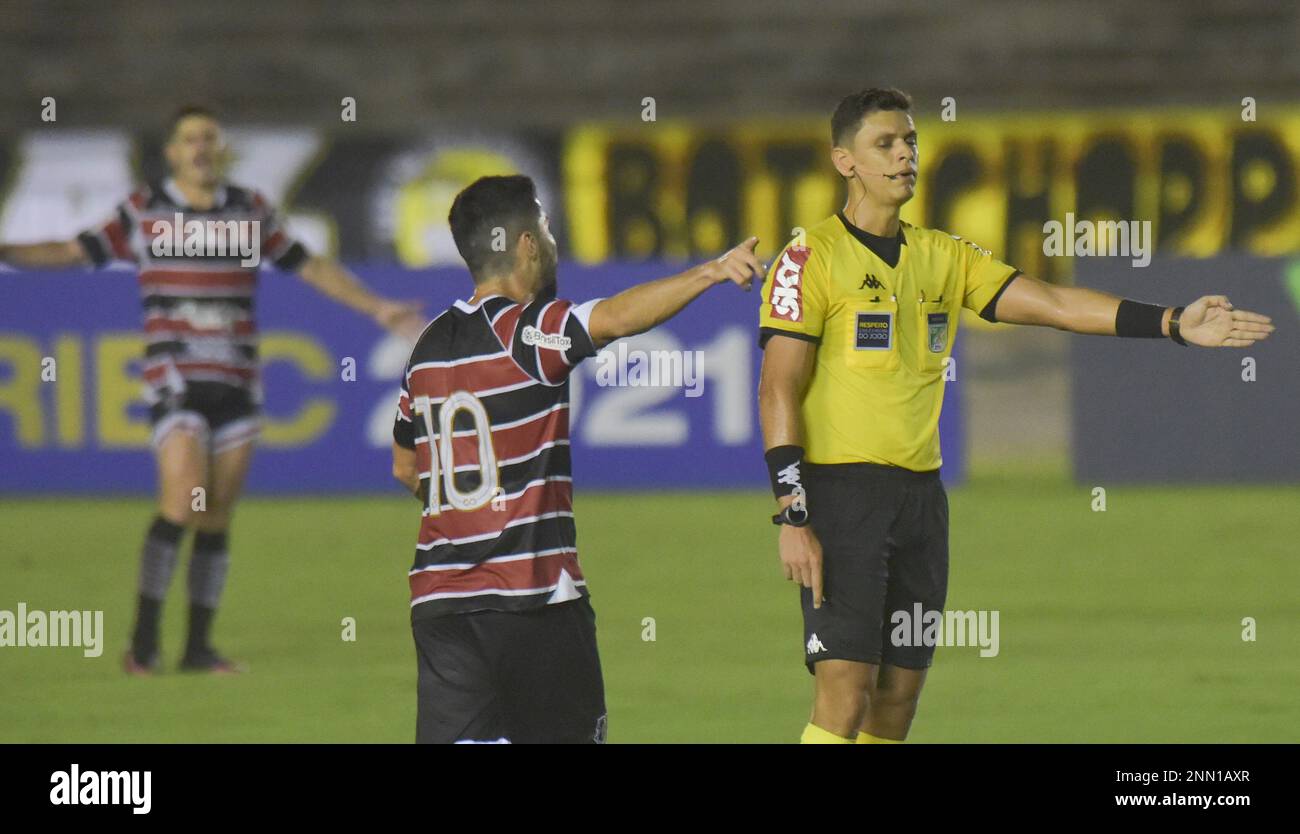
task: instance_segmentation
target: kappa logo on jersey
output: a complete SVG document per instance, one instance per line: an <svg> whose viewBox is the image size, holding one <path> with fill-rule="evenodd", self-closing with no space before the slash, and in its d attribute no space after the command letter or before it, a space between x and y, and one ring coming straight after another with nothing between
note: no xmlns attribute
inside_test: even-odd
<svg viewBox="0 0 1300 834"><path fill-rule="evenodd" d="M806 645L806 654L826 653L828 650L814 632L810 637Z"/></svg>
<svg viewBox="0 0 1300 834"><path fill-rule="evenodd" d="M859 288L859 290L866 289L882 289L886 287L881 281L874 276L868 273Z"/></svg>
<svg viewBox="0 0 1300 834"><path fill-rule="evenodd" d="M802 273L812 249L806 247L790 246L783 254L774 274L769 300L772 317L794 322L800 320L802 315L801 304Z"/></svg>
<svg viewBox="0 0 1300 834"><path fill-rule="evenodd" d="M572 346L572 341L569 337L558 334L548 334L533 326L527 325L522 329L521 338L524 344L532 346L534 345L551 350L567 350Z"/></svg>

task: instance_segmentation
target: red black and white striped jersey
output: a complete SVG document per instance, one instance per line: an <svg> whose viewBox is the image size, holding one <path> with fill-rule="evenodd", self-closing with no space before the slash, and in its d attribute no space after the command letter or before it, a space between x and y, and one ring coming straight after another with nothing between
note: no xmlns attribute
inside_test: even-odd
<svg viewBox="0 0 1300 834"><path fill-rule="evenodd" d="M295 271L307 259L307 251L283 229L277 213L260 192L228 184L219 189L213 208L205 212L190 208L171 178L139 188L120 204L109 221L77 237L91 263L100 268L117 259L137 263L147 345L143 372L151 402L183 389L187 381L219 382L249 390L260 400L258 353L254 297L259 266L264 260L285 271ZM246 249L256 246L256 258L247 257L235 243L237 234L250 235Z"/></svg>
<svg viewBox="0 0 1300 834"><path fill-rule="evenodd" d="M521 610L587 595L577 556L569 441L569 374L580 361L597 353L587 328L594 300L578 306L567 300L536 299L524 305L502 296L489 296L473 306L461 300L431 322L415 346L404 376L394 428L394 442L416 452L424 498L419 539L409 577L413 619L478 610Z"/></svg>

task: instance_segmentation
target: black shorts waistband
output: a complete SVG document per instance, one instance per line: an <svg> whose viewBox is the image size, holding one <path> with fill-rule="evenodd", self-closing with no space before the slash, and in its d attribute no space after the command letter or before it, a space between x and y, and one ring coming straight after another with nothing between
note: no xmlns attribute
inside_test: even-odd
<svg viewBox="0 0 1300 834"><path fill-rule="evenodd" d="M897 466L867 462L859 462L828 464L821 464L805 462L803 468L806 476L818 478L835 478L861 480L886 480L899 482L920 483L940 480L940 469L917 471Z"/></svg>

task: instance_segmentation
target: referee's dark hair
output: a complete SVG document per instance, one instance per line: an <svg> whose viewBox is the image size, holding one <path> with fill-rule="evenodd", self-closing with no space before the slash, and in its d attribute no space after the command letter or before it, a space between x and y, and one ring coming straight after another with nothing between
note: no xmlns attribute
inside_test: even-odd
<svg viewBox="0 0 1300 834"><path fill-rule="evenodd" d="M476 283L511 268L515 243L525 230L539 235L540 212L535 184L530 177L519 175L482 177L464 189L456 196L449 213L449 224L457 249L467 265Z"/></svg>
<svg viewBox="0 0 1300 834"><path fill-rule="evenodd" d="M894 110L911 111L912 100L907 94L895 88L869 88L847 96L840 101L831 119L831 130L832 146L849 147L860 126L863 118L874 112L884 110Z"/></svg>
<svg viewBox="0 0 1300 834"><path fill-rule="evenodd" d="M166 140L170 141L174 136L177 128L183 119L193 116L200 116L219 121L217 115L211 108L197 104L187 104L178 108L173 113L167 123L165 134Z"/></svg>

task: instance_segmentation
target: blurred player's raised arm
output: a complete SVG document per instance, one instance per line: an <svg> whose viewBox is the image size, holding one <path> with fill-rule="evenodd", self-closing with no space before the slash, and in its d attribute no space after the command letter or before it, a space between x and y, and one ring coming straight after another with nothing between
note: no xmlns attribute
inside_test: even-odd
<svg viewBox="0 0 1300 834"><path fill-rule="evenodd" d="M136 222L130 197L116 208L111 217L99 225L83 232L76 237L68 240L39 242L27 244L0 244L0 261L16 267L35 269L62 269L80 266L103 267L113 260L136 261L128 241Z"/></svg>
<svg viewBox="0 0 1300 834"><path fill-rule="evenodd" d="M10 244L0 245L0 261L16 267L43 269L54 269L85 265L90 262L78 241L74 240L41 242L28 244Z"/></svg>

